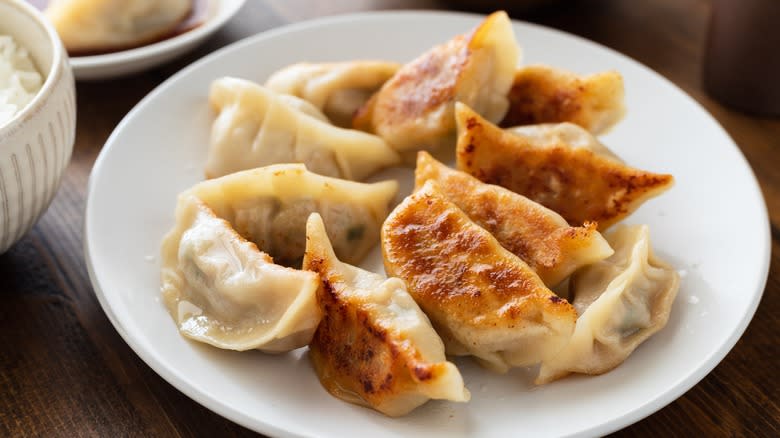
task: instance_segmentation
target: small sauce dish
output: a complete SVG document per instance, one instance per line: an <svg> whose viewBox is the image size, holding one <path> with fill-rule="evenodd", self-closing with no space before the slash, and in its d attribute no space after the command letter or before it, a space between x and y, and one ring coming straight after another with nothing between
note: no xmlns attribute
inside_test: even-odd
<svg viewBox="0 0 780 438"><path fill-rule="evenodd" d="M203 17L200 23L190 23L189 27L156 42L131 49L86 56L73 56L70 60L73 71L77 80L93 80L108 79L127 75L143 71L157 66L184 54L197 46L227 23L243 6L246 0L195 0L194 13Z"/></svg>

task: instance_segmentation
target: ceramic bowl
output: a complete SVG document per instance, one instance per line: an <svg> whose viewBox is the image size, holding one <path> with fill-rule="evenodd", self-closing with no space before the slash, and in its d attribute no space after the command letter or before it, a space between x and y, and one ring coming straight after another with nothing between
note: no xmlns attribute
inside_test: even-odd
<svg viewBox="0 0 780 438"><path fill-rule="evenodd" d="M44 18L40 12L22 0L0 0L0 34L12 36L18 45L26 48L39 71L45 78L42 88L30 103L4 125L0 126L0 253L6 250L29 230L47 208L58 189L63 172L70 159L74 141L76 118L74 81L67 55L54 29Z"/></svg>

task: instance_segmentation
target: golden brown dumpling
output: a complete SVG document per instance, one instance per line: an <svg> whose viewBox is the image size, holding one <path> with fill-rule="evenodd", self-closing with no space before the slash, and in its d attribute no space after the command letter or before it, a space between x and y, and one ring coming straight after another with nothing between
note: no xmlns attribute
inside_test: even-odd
<svg viewBox="0 0 780 438"><path fill-rule="evenodd" d="M474 355L485 366L498 371L506 371L509 367L530 365L548 358L558 352L571 336L577 315L572 305L549 290L527 264L500 245L491 234L471 221L464 212L442 196L433 181L427 181L423 187L407 198L389 215L382 228L382 247L386 271L406 282L411 295L429 317L444 341L448 355Z"/></svg>
<svg viewBox="0 0 780 438"><path fill-rule="evenodd" d="M420 189L427 180L435 180L443 195L466 213L470 219L491 233L501 245L525 261L549 287L557 285L580 267L591 264L610 256L613 251L598 231L595 223L587 223L581 227L572 227L557 213L521 195L499 186L484 183L464 172L452 169L437 161L427 152L419 151L415 174L415 186Z"/></svg>
<svg viewBox="0 0 780 438"><path fill-rule="evenodd" d="M400 152L423 149L434 150L443 145L451 145L455 128L453 115L455 102L465 102L489 120L497 122L502 119L508 107L507 93L511 86L520 51L515 39L511 23L505 12L496 12L487 17L480 25L467 34L457 36L444 44L435 47L404 66L383 86L358 113L353 121L353 127L377 134ZM414 160L414 154L407 154L407 158Z"/></svg>
<svg viewBox="0 0 780 438"><path fill-rule="evenodd" d="M470 395L457 368L445 358L444 345L426 317L408 293L404 282L397 278L389 278L340 262L335 255L321 218L318 214L312 212L307 221L307 244L303 267L319 274L321 281L317 294L323 317L310 345L310 356L321 383L334 396L348 402L370 407L389 416L401 416L432 399L445 399L455 401L469 401Z"/></svg>
<svg viewBox="0 0 780 438"><path fill-rule="evenodd" d="M621 120L625 113L625 94L622 76L617 71L609 71L583 76L544 65L530 65L517 70L512 87L509 93L509 110L499 125L503 127L512 127L520 125L569 122L579 125L595 135L604 133Z"/></svg>
<svg viewBox="0 0 780 438"><path fill-rule="evenodd" d="M529 198L557 212L572 225L578 225L591 221L597 222L601 231L635 211L643 202L668 190L674 183L673 175L652 173L627 166L583 129L573 124L533 125L506 131L487 121L465 105L459 104L457 110L458 135L457 148L457 168L466 172L487 183L499 185Z"/></svg>

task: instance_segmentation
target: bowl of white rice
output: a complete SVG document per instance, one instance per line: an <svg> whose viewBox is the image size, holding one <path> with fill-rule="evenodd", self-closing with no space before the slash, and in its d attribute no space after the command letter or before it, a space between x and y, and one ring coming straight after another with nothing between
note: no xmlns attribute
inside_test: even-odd
<svg viewBox="0 0 780 438"><path fill-rule="evenodd" d="M69 162L74 142L76 118L74 81L66 53L54 29L39 11L22 0L0 0L0 253L4 252L28 231L45 211L58 189L63 172Z"/></svg>

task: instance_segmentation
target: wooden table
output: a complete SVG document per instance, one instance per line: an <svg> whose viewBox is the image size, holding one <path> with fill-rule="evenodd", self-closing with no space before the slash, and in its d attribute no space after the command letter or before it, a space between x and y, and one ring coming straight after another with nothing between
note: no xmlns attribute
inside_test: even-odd
<svg viewBox="0 0 780 438"><path fill-rule="evenodd" d="M2 302L0 306L0 436L46 435L157 436L248 436L252 433L208 411L173 388L144 364L119 337L100 307L88 279L82 253L83 219L88 174L105 140L122 117L148 92L184 65L229 42L284 24L330 14L361 10L420 7L439 8L448 4L432 1L372 0L350 1L250 0L241 14L206 45L183 60L134 77L107 82L78 84L78 129L73 158L59 192L47 213L32 231L0 259ZM780 367L778 314L780 310L780 120L747 116L720 105L703 92L701 84L701 60L710 6L708 0L585 0L562 2L566 7L539 11L513 13L514 17L544 24L584 36L633 57L671 79L701 103L720 121L741 147L761 183L771 217L773 251L770 275L762 303L745 334L728 356L710 375L679 399L652 416L616 434L626 436L652 436L676 434L695 436L780 436L780 415L777 371Z"/></svg>

